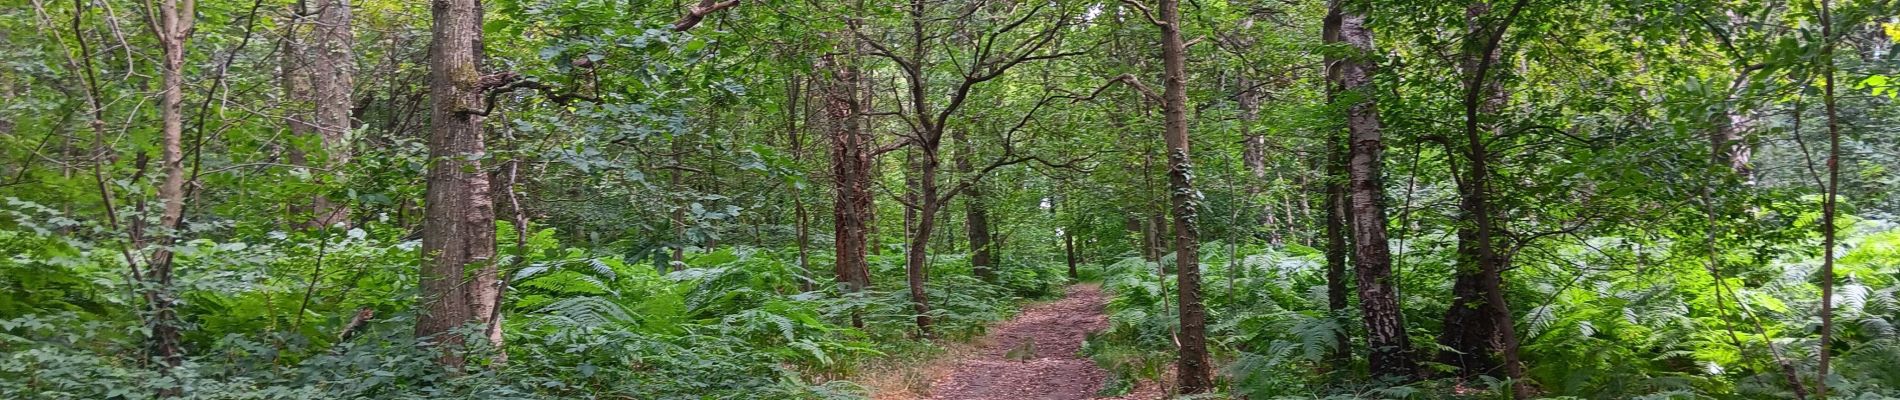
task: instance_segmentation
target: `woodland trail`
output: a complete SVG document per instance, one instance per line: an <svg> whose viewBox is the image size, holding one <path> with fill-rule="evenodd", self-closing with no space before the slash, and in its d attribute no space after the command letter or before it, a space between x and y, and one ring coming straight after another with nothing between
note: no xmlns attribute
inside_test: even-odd
<svg viewBox="0 0 1900 400"><path fill-rule="evenodd" d="M998 326L987 336L979 341L975 352L969 357L949 361L943 368L950 369L930 384L931 400L1066 400L1095 398L1109 374L1079 352L1086 335L1108 328L1108 323L1104 308L1107 298L1096 284L1083 284L1069 287L1063 299L1029 307L1016 317ZM1161 398L1153 387L1144 387L1124 399Z"/></svg>

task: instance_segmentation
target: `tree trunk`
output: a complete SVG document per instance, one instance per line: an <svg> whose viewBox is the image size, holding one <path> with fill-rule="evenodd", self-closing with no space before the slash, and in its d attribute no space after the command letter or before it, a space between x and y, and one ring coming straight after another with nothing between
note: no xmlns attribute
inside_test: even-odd
<svg viewBox="0 0 1900 400"><path fill-rule="evenodd" d="M1467 8L1468 28L1466 49L1462 67L1467 75L1464 100L1466 177L1460 182L1461 214L1465 220L1458 233L1460 258L1464 261L1454 286L1454 302L1446 317L1446 333L1439 342L1466 354L1440 354L1440 360L1464 364L1459 373L1467 377L1490 373L1498 367L1511 382L1515 398L1526 398L1532 394L1523 376L1513 318L1503 295L1502 271L1508 268L1509 259L1498 251L1499 230L1496 211L1489 194L1490 159L1480 118L1498 112L1503 106L1506 95L1501 84L1487 78L1487 74L1500 58L1500 42L1506 30L1524 6L1525 0L1514 3L1507 16L1489 28L1479 23L1481 17L1492 12L1489 2L1474 3Z"/></svg>
<svg viewBox="0 0 1900 400"><path fill-rule="evenodd" d="M303 0L295 4L285 41L281 79L291 104L285 118L292 134L298 136L317 136L321 144L320 163L312 164L309 154L298 146L289 146L288 157L291 164L315 168L323 171L313 173L320 183L341 181L345 176L340 170L346 166L352 154L347 136L352 128L351 92L353 81L352 33L350 27L352 16L347 0L316 0L315 5ZM311 198L308 205L292 206L293 217L303 219L295 224L304 229L314 229L348 222L348 204L337 204L320 192Z"/></svg>
<svg viewBox="0 0 1900 400"><path fill-rule="evenodd" d="M860 76L853 59L828 53L820 58L820 70L828 75L820 81L827 131L831 141L832 173L835 194L833 207L836 262L834 266L834 276L847 292L858 292L868 287L868 264L866 257L868 226L874 205L871 189L872 161L871 138L860 122L858 89ZM862 322L854 316L854 325L862 328ZM846 38L845 50L855 48Z"/></svg>
<svg viewBox="0 0 1900 400"><path fill-rule="evenodd" d="M1749 127L1749 118L1738 110L1738 106L1731 104L1725 98L1722 107L1723 111L1712 116L1713 129L1710 134L1711 150L1715 163L1728 167L1739 179L1743 184L1751 186L1755 184L1754 172L1750 164L1753 149L1744 136ZM1735 87L1740 87L1747 77L1746 73L1737 74ZM1734 93L1733 89L1726 93Z"/></svg>
<svg viewBox="0 0 1900 400"><path fill-rule="evenodd" d="M1417 369L1411 354L1411 347L1398 301L1397 287L1393 280L1389 245L1386 232L1387 220L1382 204L1384 199L1380 160L1383 150L1381 122L1371 93L1365 93L1376 68L1368 59L1374 52L1371 30L1365 25L1365 9L1340 9L1340 39L1358 52L1341 61L1338 76L1340 91L1362 91L1359 101L1347 108L1347 126L1350 132L1350 157L1348 161L1351 223L1355 250L1353 260L1357 277L1362 318L1367 331L1369 369L1375 375L1412 377ZM1364 2L1357 7L1369 7Z"/></svg>
<svg viewBox="0 0 1900 400"><path fill-rule="evenodd" d="M311 64L308 70L312 76L310 90L315 108L313 125L323 144L324 154L323 164L330 170L320 176L329 177L339 184L346 176L342 171L353 158L349 135L352 129L352 92L354 81L354 56L351 47L355 38L351 32L352 14L348 0L317 0L319 9L311 10L316 16L307 53ZM338 204L323 194L313 198L313 225L328 226L348 223L350 210L347 203Z"/></svg>
<svg viewBox="0 0 1900 400"><path fill-rule="evenodd" d="M965 202L966 233L970 244L972 269L975 276L985 281L995 281L992 259L992 247L990 241L990 230L986 206L983 201L980 185L971 185L963 192L967 198ZM976 148L975 144L969 139L965 129L953 130L953 140L959 143L961 147L954 157L953 163L958 172L970 179L969 175L975 172L972 163Z"/></svg>
<svg viewBox="0 0 1900 400"><path fill-rule="evenodd" d="M1236 95L1239 110L1239 123L1240 133L1243 139L1243 162L1253 178L1246 186L1248 197L1256 200L1264 190L1267 183L1268 171L1266 160L1266 136L1252 133L1252 126L1258 115L1260 96L1252 87L1252 82L1244 77L1237 82L1241 92ZM1261 200L1258 221L1265 237L1270 245L1277 246L1283 244L1281 223L1274 214L1274 202Z"/></svg>
<svg viewBox="0 0 1900 400"><path fill-rule="evenodd" d="M430 62L431 72L430 95L433 106L429 143L431 163L427 181L420 287L422 312L419 316L415 333L443 351L438 361L450 369L459 369L465 360L459 352L464 339L450 332L468 322L485 323L495 304L496 282L494 213L487 174L480 161L486 157L482 129L483 117L474 113L482 111L479 64L481 7L477 0L434 0Z"/></svg>
<svg viewBox="0 0 1900 400"><path fill-rule="evenodd" d="M916 194L913 198L917 206L915 219L906 252L906 270L910 296L916 324L922 334L930 335L931 319L928 315L930 308L925 287L928 257L928 242L936 222L936 215L939 209L941 200L938 196L938 186L936 182L936 175L939 164L938 157L933 146L919 146L918 157L913 166L918 175L915 182Z"/></svg>
<svg viewBox="0 0 1900 400"><path fill-rule="evenodd" d="M800 281L800 290L807 292L814 290L812 275L809 259L809 239L810 221L801 185L787 185L794 204L795 239L797 248L797 261L800 271L805 276ZM800 80L795 74L788 82L787 111L787 135L788 143L791 148L794 161L803 165L805 153L804 141L798 122L801 104Z"/></svg>
<svg viewBox="0 0 1900 400"><path fill-rule="evenodd" d="M670 262L660 271L665 272L676 270L676 268L683 269L684 261L684 251L688 242L686 224L686 211L687 205L683 204L684 198L681 203L675 203L671 214L670 221L674 232L674 241L670 253ZM683 145L684 136L673 136L671 140L671 161L673 166L684 166L683 155L686 151ZM685 191L683 171L674 169L669 172L669 185L672 191Z"/></svg>
<svg viewBox="0 0 1900 400"><path fill-rule="evenodd" d="M1335 336L1335 348L1331 357L1335 365L1348 365L1352 359L1352 352L1346 327L1349 314L1346 275L1348 247L1346 227L1348 201L1346 183L1349 179L1346 167L1348 152L1346 132L1335 125L1328 136L1325 185L1325 218L1324 225L1326 241L1325 251L1329 315L1342 326ZM1332 7L1323 21L1323 42L1336 45L1340 40L1341 16L1337 7ZM1337 57L1329 57L1325 59L1327 81L1325 85L1326 100L1330 103L1334 101L1339 92L1338 81L1339 66Z"/></svg>
<svg viewBox="0 0 1900 400"><path fill-rule="evenodd" d="M285 28L279 78L286 100L283 120L291 136L296 139L286 146L286 157L289 164L301 167L312 167L310 156L300 143L301 139L316 136L315 117L312 108L315 101L311 91L313 76L310 72L313 63L308 41L312 40L311 35L304 33L305 26L314 24L305 20L306 16L312 14L306 7L307 3L301 1L293 5L290 22ZM294 202L287 207L287 223L293 229L315 229L319 227L315 207L316 199L326 198L318 193L309 203L299 204Z"/></svg>
<svg viewBox="0 0 1900 400"><path fill-rule="evenodd" d="M1437 356L1437 362L1457 367L1456 376L1468 380L1483 376L1494 376L1499 371L1502 342L1486 285L1487 271L1494 260L1485 260L1479 252L1476 210L1480 208L1475 202L1478 197L1470 179L1458 179L1456 184L1460 200L1460 220L1455 229L1457 259L1452 303L1443 319L1443 329L1438 341L1441 349ZM1466 34L1469 41L1458 68L1470 80L1481 64L1496 63L1500 53L1495 49L1486 50L1472 45L1489 38L1480 18L1489 13L1492 6L1487 2L1475 2L1466 7ZM1479 114L1490 115L1502 108L1504 97L1501 85L1485 84L1474 86L1467 81L1467 89L1480 91L1471 97L1478 101ZM1447 141L1447 153L1452 154L1464 153ZM1490 157L1486 154L1467 154L1466 162L1470 164L1470 157ZM1452 162L1453 174L1470 174L1457 170L1457 164Z"/></svg>
<svg viewBox="0 0 1900 400"><path fill-rule="evenodd" d="M1163 136L1169 150L1168 157L1169 185L1173 216L1180 323L1179 343L1181 348L1177 366L1180 392L1184 394L1204 393L1212 389L1210 361L1207 352L1205 336L1205 312L1201 300L1197 221L1200 193L1193 187L1185 89L1185 46L1180 32L1181 20L1178 0L1161 0L1159 7L1161 22L1164 71L1164 94L1165 131Z"/></svg>
<svg viewBox="0 0 1900 400"><path fill-rule="evenodd" d="M171 291L173 254L169 247L178 242L182 231L186 195L183 144L183 118L185 51L195 20L195 3L191 1L163 0L157 5L157 19L153 28L162 49L160 109L162 124L160 142L162 179L156 191L161 210L156 247L150 255L145 280L148 301L153 313L149 324L151 356L159 360L160 375L171 376L183 362L184 354L181 340L180 323ZM158 397L176 397L183 393L176 387L160 389ZM143 242L141 228L133 228L133 243ZM143 225L135 221L133 226Z"/></svg>
<svg viewBox="0 0 1900 400"><path fill-rule="evenodd" d="M1068 274L1071 280L1079 279L1077 267L1077 259L1073 233L1072 228L1063 230L1063 237L1065 252L1065 258L1068 269Z"/></svg>
<svg viewBox="0 0 1900 400"><path fill-rule="evenodd" d="M1820 0L1820 23L1823 27L1822 50L1819 59L1823 64L1823 96L1829 145L1828 161L1826 165L1827 179L1822 207L1823 260L1820 272L1821 288L1821 323L1819 339L1816 393L1818 399L1826 400L1832 358L1831 349L1832 344L1835 273L1834 263L1837 229L1835 222L1839 184L1840 142L1840 130L1835 89L1835 65L1833 59L1835 47L1830 0Z"/></svg>
<svg viewBox="0 0 1900 400"><path fill-rule="evenodd" d="M1173 252L1173 246L1168 238L1169 228L1168 211L1161 210L1149 215L1148 222L1150 229L1150 244L1156 262L1160 262L1165 256ZM1161 269L1164 273L1168 273L1172 268L1164 265Z"/></svg>

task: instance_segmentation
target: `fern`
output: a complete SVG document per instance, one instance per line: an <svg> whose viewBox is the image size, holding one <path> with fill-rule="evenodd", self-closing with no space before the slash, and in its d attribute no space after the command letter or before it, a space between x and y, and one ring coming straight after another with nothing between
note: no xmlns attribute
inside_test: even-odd
<svg viewBox="0 0 1900 400"><path fill-rule="evenodd" d="M565 328L592 328L633 321L632 314L621 305L603 297L584 296L568 298L556 301L541 310L551 317L544 319Z"/></svg>

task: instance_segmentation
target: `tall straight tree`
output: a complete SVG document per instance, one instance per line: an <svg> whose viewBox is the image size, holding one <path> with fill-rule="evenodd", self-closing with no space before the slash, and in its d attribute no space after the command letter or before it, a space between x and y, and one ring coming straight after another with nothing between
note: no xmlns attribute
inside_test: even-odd
<svg viewBox="0 0 1900 400"><path fill-rule="evenodd" d="M1186 91L1186 46L1181 34L1180 4L1178 0L1160 0L1158 7L1158 20L1136 1L1127 3L1140 9L1163 32L1161 37L1164 84L1162 96L1164 119L1163 138L1168 148L1168 188L1173 220L1180 331L1178 337L1180 352L1177 362L1178 385L1182 394L1204 393L1212 389L1211 368L1206 345L1205 310L1201 299L1198 231L1197 220L1201 194L1194 188L1187 120Z"/></svg>
<svg viewBox="0 0 1900 400"><path fill-rule="evenodd" d="M869 285L866 251L868 226L874 208L871 187L874 154L871 148L873 139L864 128L861 114L859 71L851 54L855 54L856 40L848 35L841 36L839 48L847 54L827 53L818 59L820 77L815 82L817 95L822 97L821 105L825 119L824 128L831 144L831 175L834 186L834 217L835 257L834 274L837 282L844 284L847 291L861 291ZM854 318L854 326L862 322Z"/></svg>
<svg viewBox="0 0 1900 400"><path fill-rule="evenodd" d="M1820 325L1816 389L1816 398L1824 400L1828 398L1828 382L1832 359L1831 344L1834 321L1835 262L1837 198L1839 186L1840 140L1840 127L1837 107L1834 56L1836 38L1834 34L1830 0L1819 0L1819 22L1822 28L1820 60L1823 77L1823 98L1829 149L1826 166L1827 179L1822 206L1821 227L1823 238L1822 264L1820 273L1821 295Z"/></svg>
<svg viewBox="0 0 1900 400"><path fill-rule="evenodd" d="M160 98L159 107L162 124L158 146L161 152L160 167L164 175L156 191L161 208L155 248L149 256L144 278L145 296L152 313L149 321L151 358L157 359L160 373L169 377L183 364L184 352L172 286L174 253L170 250L182 234L186 199L183 133L184 72L187 44L194 30L195 18L195 0L161 0L148 13L147 18L162 50ZM133 220L132 234L135 247L143 247L143 219ZM177 387L159 391L159 397L175 397L183 393Z"/></svg>
<svg viewBox="0 0 1900 400"><path fill-rule="evenodd" d="M1237 80L1240 91L1234 95L1239 109L1238 119L1240 134L1243 139L1243 163L1251 174L1252 179L1248 181L1246 188L1249 198L1258 198L1268 182L1269 171L1266 159L1267 144L1266 135L1254 132L1252 128L1259 112L1261 95L1250 79L1243 77ZM1280 221L1275 217L1274 201L1262 200L1257 221L1264 236L1270 244L1278 246L1283 243L1283 228Z"/></svg>
<svg viewBox="0 0 1900 400"><path fill-rule="evenodd" d="M1349 318L1346 273L1349 248L1347 237L1348 201L1346 184L1349 178L1345 168L1348 154L1346 131L1337 125L1329 125L1327 137L1324 213L1324 233L1326 237L1325 257L1327 268L1326 275L1329 313L1343 326L1335 335L1335 346L1332 358L1339 364L1350 363L1352 356L1349 336L1345 327ZM1332 103L1339 95L1339 58L1329 55L1324 58L1324 90L1327 101ZM1341 17L1339 7L1330 7L1322 23L1322 42L1330 46L1340 43Z"/></svg>
<svg viewBox="0 0 1900 400"><path fill-rule="evenodd" d="M992 246L990 242L990 227L988 211L984 202L980 185L971 185L966 194L965 203L966 235L970 246L972 271L978 278L989 281L994 279L992 260ZM959 129L952 132L953 140L961 145L953 158L954 166L958 172L967 176L975 172L973 162L977 148L965 129Z"/></svg>
<svg viewBox="0 0 1900 400"><path fill-rule="evenodd" d="M286 118L293 134L317 137L321 145L322 165L309 165L307 154L299 147L293 146L289 155L294 164L319 167L328 172L320 175L338 180L345 176L337 170L348 164L352 155L348 135L352 128L352 107L351 92L354 80L353 35L351 27L352 14L348 0L300 0L295 4L290 31L285 40L283 75L287 93L294 102ZM337 204L326 196L320 194L313 197L308 205L297 207L310 214L303 224L307 227L321 227L349 221L348 204Z"/></svg>
<svg viewBox="0 0 1900 400"><path fill-rule="evenodd" d="M1374 375L1411 376L1417 371L1398 301L1397 287L1394 281L1387 232L1387 218L1382 204L1384 199L1381 160L1383 149L1381 121L1369 86L1376 67L1372 60L1375 53L1371 30L1365 25L1371 2L1335 0L1331 5L1339 15L1339 40L1347 45L1351 53L1337 60L1339 72L1335 77L1340 93L1335 100L1351 102L1345 107L1349 141L1349 157L1348 162L1351 228L1355 250L1353 255L1362 317L1367 333L1369 368Z"/></svg>
<svg viewBox="0 0 1900 400"><path fill-rule="evenodd" d="M478 0L434 0L430 62L431 134L428 141L430 161L428 170L421 252L420 300L416 334L429 340L431 345L443 347L439 362L450 369L458 368L465 362L458 349L465 341L452 330L468 323L487 323L496 299L491 298L498 291L495 257L495 213L490 194L490 183L482 162L485 155L482 96L486 90L478 68L482 45L481 6ZM490 340L499 345L500 329L491 329Z"/></svg>

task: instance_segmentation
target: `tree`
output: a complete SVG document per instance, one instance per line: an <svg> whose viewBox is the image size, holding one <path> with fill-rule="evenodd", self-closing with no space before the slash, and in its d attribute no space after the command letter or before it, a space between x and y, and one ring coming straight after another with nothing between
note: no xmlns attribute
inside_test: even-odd
<svg viewBox="0 0 1900 400"><path fill-rule="evenodd" d="M1325 252L1328 311L1334 319L1340 321L1341 328L1335 336L1332 358L1341 365L1352 361L1352 352L1346 327L1349 316L1347 272L1348 254L1352 250L1347 239L1350 201L1346 187L1350 179L1345 163L1349 156L1347 132L1340 125L1328 126L1324 188L1324 234L1326 238ZM1329 54L1324 60L1324 90L1327 103L1335 102L1340 93L1342 64L1340 58ZM1341 41L1342 14L1339 7L1329 7L1322 23L1322 44L1337 45Z"/></svg>
<svg viewBox="0 0 1900 400"><path fill-rule="evenodd" d="M1200 194L1193 186L1186 115L1186 96L1185 47L1181 34L1181 18L1178 0L1162 0L1158 8L1162 18L1164 78L1165 86L1163 95L1166 128L1163 136L1169 147L1169 178L1175 230L1177 283L1179 299L1182 350L1177 368L1182 393L1201 393L1212 389L1211 375L1212 369L1206 353L1205 311L1201 301L1198 230L1197 223Z"/></svg>
<svg viewBox="0 0 1900 400"><path fill-rule="evenodd" d="M1411 356L1411 347L1398 303L1397 287L1392 280L1391 256L1386 232L1387 220L1383 206L1384 196L1381 157L1384 145L1381 139L1382 126L1370 84L1376 69L1372 59L1374 52L1371 30L1365 25L1369 4L1336 0L1331 4L1339 14L1339 40L1350 47L1351 54L1341 57L1336 78L1341 95L1338 100L1349 102L1345 108L1349 140L1350 157L1348 161L1351 229L1355 249L1353 257L1362 317L1367 332L1369 369L1376 375L1410 376L1416 373L1416 365Z"/></svg>
<svg viewBox="0 0 1900 400"><path fill-rule="evenodd" d="M1168 177L1173 221L1180 322L1180 353L1177 364L1180 392L1186 394L1204 393L1212 389L1212 367L1207 355L1205 309L1201 301L1198 227L1197 223L1201 194L1194 188L1187 119L1186 92L1186 46L1182 38L1179 0L1161 0L1158 6L1159 20L1155 22L1162 32L1162 59L1164 67L1164 90L1162 96L1165 126L1162 136L1168 147Z"/></svg>
<svg viewBox="0 0 1900 400"><path fill-rule="evenodd" d="M972 270L976 276L987 281L992 281L996 278L993 269L990 225L988 211L983 201L981 186L973 184L966 190L965 213L966 235L970 245ZM973 160L977 147L967 133L968 129L952 130L952 140L961 145L953 157L954 166L959 173L967 176L974 173Z"/></svg>
<svg viewBox="0 0 1900 400"><path fill-rule="evenodd" d="M1500 84L1487 76L1498 62L1502 51L1500 45L1510 24L1515 20L1527 2L1520 0L1500 19L1487 23L1481 19L1492 13L1492 4L1487 1L1473 2L1466 11L1469 28L1460 67L1466 76L1464 96L1464 178L1459 181L1460 209L1464 219L1458 226L1460 265L1454 288L1454 300L1445 317L1445 330L1439 341L1443 348L1438 357L1440 362L1459 367L1459 376L1470 378L1489 373L1501 366L1504 377L1511 380L1514 393L1520 397L1530 396L1529 385L1524 379L1512 314L1504 298L1502 271L1508 269L1509 259L1498 250L1499 223L1488 182L1493 174L1490 166L1493 156L1488 149L1483 119L1501 110L1507 95Z"/></svg>
<svg viewBox="0 0 1900 400"><path fill-rule="evenodd" d="M154 247L149 257L144 278L145 296L152 313L149 324L151 357L157 360L161 374L171 376L184 361L180 319L176 309L177 301L172 290L174 253L171 246L177 243L185 230L186 176L183 139L184 123L183 107L186 49L194 29L196 12L195 1L163 0L148 12L147 18L162 50L160 97L159 110L162 122L158 147L161 153L160 168L164 174L157 190L157 197L161 205ZM143 218L131 222L134 248L143 248ZM159 397L176 397L183 394L179 387L159 391ZM146 156L140 154L141 165Z"/></svg>
<svg viewBox="0 0 1900 400"><path fill-rule="evenodd" d="M849 292L863 291L869 285L868 264L866 258L867 226L875 209L871 189L875 139L865 130L860 101L860 76L855 57L857 41L847 35L836 35L845 54L827 53L818 58L818 69L822 75L815 84L825 119L824 128L831 144L831 173L835 195L833 204L835 253L834 277ZM862 326L862 321L854 317L854 325Z"/></svg>
<svg viewBox="0 0 1900 400"><path fill-rule="evenodd" d="M419 309L415 334L441 350L439 362L452 370L461 368L465 358L459 353L465 340L453 330L470 323L487 324L497 302L498 284L495 254L495 212L490 193L490 183L482 162L486 154L483 136L484 93L505 84L503 74L481 76L479 64L482 51L481 6L477 0L435 0L432 9L433 20L430 53L431 134L428 141L429 161L421 251L422 257ZM500 347L501 330L489 329L491 344Z"/></svg>
<svg viewBox="0 0 1900 400"><path fill-rule="evenodd" d="M1834 325L1835 261L1837 203L1839 188L1839 172L1841 152L1840 125L1837 107L1834 53L1835 39L1830 0L1819 0L1819 22L1822 32L1819 59L1823 76L1823 98L1829 147L1826 165L1827 183L1824 189L1820 229L1823 237L1820 276L1820 325L1816 387L1816 398L1824 400L1828 397L1828 383L1832 359L1831 349Z"/></svg>
<svg viewBox="0 0 1900 400"><path fill-rule="evenodd" d="M1041 14L1053 4L1037 3L1022 11L1019 6L986 11L984 7L970 8L967 12L989 11L997 13L976 20L987 22L979 29L958 26L957 34L978 44L966 62L954 63L953 84L941 108L932 105L938 93L933 89L937 74L932 69L933 59L943 57L933 38L948 34L930 29L931 11L925 0L912 0L905 14L909 20L909 41L903 49L873 39L863 26L854 24L853 34L876 55L894 62L907 89L901 96L906 106L899 112L911 130L895 145L906 146L915 157L908 164L915 180L914 197L901 200L916 215L907 237L906 268L913 313L919 330L928 333L931 325L930 307L925 288L929 243L937 221L937 213L951 200L974 187L983 176L998 168L1041 159L1015 154L1008 137L1023 128L1052 97L1045 97L1002 134L1004 154L946 188L937 176L942 162L940 149L946 132L950 131L976 87L1000 77L1024 63L1072 56L1083 53L1059 51L1057 40L1074 17L1064 4L1055 4L1057 15ZM1039 15L1045 15L1039 25L1030 22ZM1032 31L1017 32L1024 27L1039 28Z"/></svg>
<svg viewBox="0 0 1900 400"><path fill-rule="evenodd" d="M349 134L353 130L351 93L354 82L354 63L351 3L346 0L303 0L295 4L285 40L283 78L288 96L295 102L285 117L293 134L318 137L323 161L319 167L328 173L320 175L337 179L347 176L338 171L351 161ZM336 204L327 196L319 194L312 198L308 208L296 207L309 213L309 219L303 223L306 227L315 228L350 222L348 204ZM309 166L307 154L300 147L292 146L288 155L293 164Z"/></svg>

